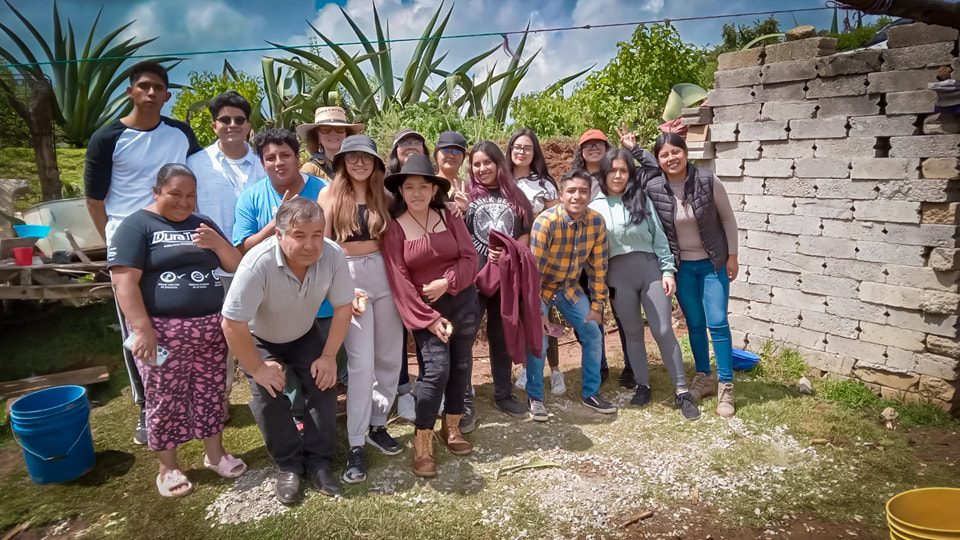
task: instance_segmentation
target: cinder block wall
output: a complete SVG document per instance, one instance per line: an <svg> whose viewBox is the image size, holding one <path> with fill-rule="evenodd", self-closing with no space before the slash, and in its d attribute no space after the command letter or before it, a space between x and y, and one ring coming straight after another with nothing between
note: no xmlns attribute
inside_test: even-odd
<svg viewBox="0 0 960 540"><path fill-rule="evenodd" d="M741 276L731 287L731 324L736 344L756 348L769 339L798 347L812 367L824 374L859 378L886 397L902 396L909 400L930 399L946 409L960 409L958 309L960 305L960 232L958 228L960 115L934 112L937 94L926 85L941 78L959 78L958 30L915 23L890 30L889 49L835 53L835 39L811 38L721 55L708 108L685 110L684 122L691 126L710 124L706 142L691 144L691 154L716 171L729 192L741 228Z"/></svg>

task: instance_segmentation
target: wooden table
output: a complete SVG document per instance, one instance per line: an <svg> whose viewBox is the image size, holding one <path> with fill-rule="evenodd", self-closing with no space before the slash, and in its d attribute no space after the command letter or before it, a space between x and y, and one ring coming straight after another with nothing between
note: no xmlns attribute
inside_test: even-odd
<svg viewBox="0 0 960 540"><path fill-rule="evenodd" d="M41 264L29 266L20 266L6 265L0 266L0 300L57 300L78 301L113 297L113 291L109 281L96 281L97 276L108 275L106 261L96 261L64 264Z"/></svg>

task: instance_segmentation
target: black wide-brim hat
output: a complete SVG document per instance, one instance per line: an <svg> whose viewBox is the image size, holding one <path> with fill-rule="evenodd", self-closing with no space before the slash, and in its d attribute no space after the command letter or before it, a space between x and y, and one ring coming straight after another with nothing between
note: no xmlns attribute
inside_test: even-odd
<svg viewBox="0 0 960 540"><path fill-rule="evenodd" d="M402 167L400 172L388 175L384 181L385 187L392 192L399 193L400 188L405 180L411 176L420 176L429 182L433 183L438 186L440 192L444 194L448 193L451 187L450 181L434 173L433 167L428 157L421 154L412 154L407 160Z"/></svg>
<svg viewBox="0 0 960 540"><path fill-rule="evenodd" d="M380 156L375 142L369 136L361 134L347 136L342 142L340 151L333 156L332 161L334 169L338 168L338 163L343 159L346 153L353 152L360 152L368 154L375 158L375 163L380 169L385 171L385 164Z"/></svg>

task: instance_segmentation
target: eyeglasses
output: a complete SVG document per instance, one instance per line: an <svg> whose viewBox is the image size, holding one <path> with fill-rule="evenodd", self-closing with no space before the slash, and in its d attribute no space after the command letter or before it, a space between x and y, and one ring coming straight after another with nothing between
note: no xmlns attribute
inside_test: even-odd
<svg viewBox="0 0 960 540"><path fill-rule="evenodd" d="M346 128L341 126L322 126L318 128L320 133L326 135L332 133L342 134L346 132Z"/></svg>
<svg viewBox="0 0 960 540"><path fill-rule="evenodd" d="M397 147L400 148L422 148L423 143L419 139L413 138L408 138L402 140L398 142Z"/></svg>
<svg viewBox="0 0 960 540"><path fill-rule="evenodd" d="M444 147L439 149L440 153L456 156L462 156L464 152L460 149L455 147Z"/></svg>
<svg viewBox="0 0 960 540"><path fill-rule="evenodd" d="M374 160L374 156L361 152L350 152L345 155L346 162L350 164L368 163L372 163Z"/></svg>
<svg viewBox="0 0 960 540"><path fill-rule="evenodd" d="M247 123L247 118L243 116L222 116L215 119L220 123L226 126L234 125L238 126L242 126Z"/></svg>
<svg viewBox="0 0 960 540"><path fill-rule="evenodd" d="M534 149L533 145L513 145L512 149L514 153L523 154L529 154L533 153Z"/></svg>
<svg viewBox="0 0 960 540"><path fill-rule="evenodd" d="M581 147L584 150L604 150L608 144L602 141L592 141L584 143Z"/></svg>

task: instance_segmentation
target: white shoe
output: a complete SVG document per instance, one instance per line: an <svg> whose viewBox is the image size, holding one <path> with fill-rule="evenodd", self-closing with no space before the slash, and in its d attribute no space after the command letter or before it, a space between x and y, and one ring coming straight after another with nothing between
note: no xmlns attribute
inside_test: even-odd
<svg viewBox="0 0 960 540"><path fill-rule="evenodd" d="M526 382L527 382L526 369L525 367L521 367L519 371L514 385L517 389L521 390L525 390Z"/></svg>
<svg viewBox="0 0 960 540"><path fill-rule="evenodd" d="M552 370L550 375L551 387L551 392L554 396L558 396L562 395L566 392L566 388L564 378L562 372L558 370Z"/></svg>
<svg viewBox="0 0 960 540"><path fill-rule="evenodd" d="M410 393L400 395L397 399L397 408L398 416L413 423L416 418L416 402L414 396Z"/></svg>

